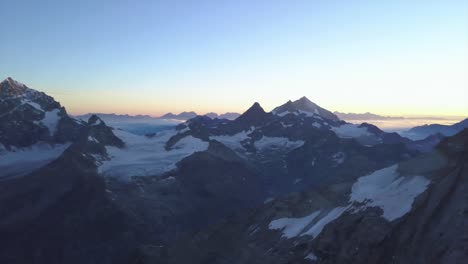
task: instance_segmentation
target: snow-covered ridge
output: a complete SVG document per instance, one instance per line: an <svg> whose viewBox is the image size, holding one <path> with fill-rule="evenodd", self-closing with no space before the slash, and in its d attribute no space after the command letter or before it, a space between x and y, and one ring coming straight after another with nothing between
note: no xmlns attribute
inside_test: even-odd
<svg viewBox="0 0 468 264"><path fill-rule="evenodd" d="M165 150L165 143L174 135L178 133L175 129L162 132L155 136L150 138L133 134L120 130L114 130L114 134L125 142L126 148L119 148L111 146L105 146L110 159L101 161L98 169L99 173L105 176L117 177L124 180L128 180L133 176L147 176L158 175L175 168L176 163L184 158L189 156L196 152L203 151L208 148L209 143L191 136L187 136L181 139L175 144L171 150Z"/></svg>
<svg viewBox="0 0 468 264"><path fill-rule="evenodd" d="M349 201L347 205L333 208L324 213L325 210L318 210L308 215L298 218L282 218L271 221L268 228L282 231L283 237L290 238L306 235L309 235L315 238L319 235L325 226L339 217L345 212L356 213L369 207L377 207L381 208L383 212L382 217L389 221L393 221L405 215L411 210L414 199L420 194L425 191L430 182L426 177L414 175L399 175L397 165L395 165L373 172L372 174L361 177L353 184Z"/></svg>

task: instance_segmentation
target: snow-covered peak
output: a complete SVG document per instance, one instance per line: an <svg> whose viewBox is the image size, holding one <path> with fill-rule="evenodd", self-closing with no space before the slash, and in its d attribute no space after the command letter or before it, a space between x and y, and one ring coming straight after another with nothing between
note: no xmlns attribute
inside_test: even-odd
<svg viewBox="0 0 468 264"><path fill-rule="evenodd" d="M339 121L339 118L331 112L319 106L308 99L308 98L304 96L299 99L295 101L290 100L284 104L276 108L271 112L276 115L283 116L290 113L298 115L303 114L307 116L320 116L320 117L335 121Z"/></svg>

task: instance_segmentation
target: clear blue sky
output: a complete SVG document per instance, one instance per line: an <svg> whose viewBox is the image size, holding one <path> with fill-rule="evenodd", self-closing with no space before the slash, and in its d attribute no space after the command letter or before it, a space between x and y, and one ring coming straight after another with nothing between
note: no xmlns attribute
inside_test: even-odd
<svg viewBox="0 0 468 264"><path fill-rule="evenodd" d="M296 99L304 95L322 106L332 110L351 112L369 111L382 114L409 114L468 115L468 1L402 1L316 1L312 0L288 1L220 1L181 1L175 0L149 1L87 1L46 0L42 1L1 0L0 47L0 78L12 77L36 89L47 92L63 103L71 113L96 112L139 113L156 115L169 111L194 110L201 113L211 111L242 111L257 100L268 110L290 99Z"/></svg>

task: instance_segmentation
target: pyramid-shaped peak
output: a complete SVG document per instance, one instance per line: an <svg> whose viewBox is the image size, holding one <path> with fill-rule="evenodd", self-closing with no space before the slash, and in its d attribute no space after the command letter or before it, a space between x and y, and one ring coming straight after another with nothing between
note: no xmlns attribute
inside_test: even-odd
<svg viewBox="0 0 468 264"><path fill-rule="evenodd" d="M328 119L335 121L339 121L338 117L329 111L319 106L313 102L309 100L305 95L297 100L292 102L290 100L284 104L280 106L275 108L272 113L281 116L289 113L298 114L304 114L310 116L316 115Z"/></svg>
<svg viewBox="0 0 468 264"><path fill-rule="evenodd" d="M263 118L266 114L266 113L263 108L262 108L258 102L255 102L251 107L240 116L236 119L237 121L248 122L255 122Z"/></svg>
<svg viewBox="0 0 468 264"><path fill-rule="evenodd" d="M256 102L243 114L250 113L262 113L262 114L266 113L259 103L257 102Z"/></svg>
<svg viewBox="0 0 468 264"><path fill-rule="evenodd" d="M260 104L257 102L256 102L249 108L262 108Z"/></svg>

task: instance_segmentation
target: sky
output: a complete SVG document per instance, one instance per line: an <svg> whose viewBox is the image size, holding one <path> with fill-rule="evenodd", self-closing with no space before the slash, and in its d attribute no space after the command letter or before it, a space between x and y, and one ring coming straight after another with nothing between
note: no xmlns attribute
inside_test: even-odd
<svg viewBox="0 0 468 264"><path fill-rule="evenodd" d="M44 91L58 100L73 114L93 112L159 115L168 112L195 111L199 113L236 111L243 112L257 100L267 111L285 102L306 96L319 105L332 111L351 112L370 112L387 115L421 115L468 116L468 1L396 0L392 1L316 0L279 1L273 0L199 1L165 0L112 0L88 1L46 0L40 1L0 0L2 22L0 26L0 78L11 77L35 89Z"/></svg>

